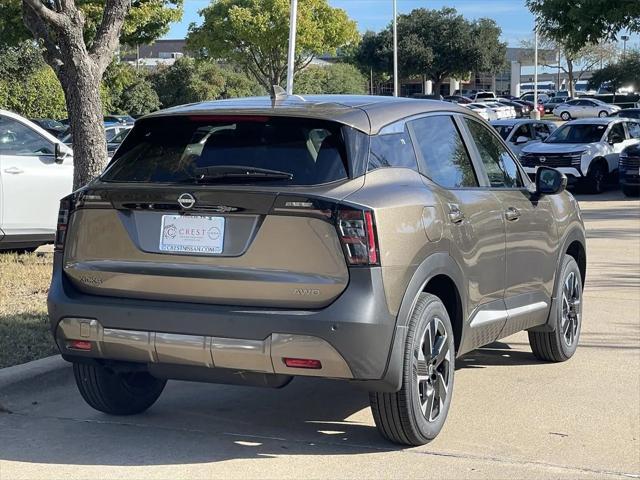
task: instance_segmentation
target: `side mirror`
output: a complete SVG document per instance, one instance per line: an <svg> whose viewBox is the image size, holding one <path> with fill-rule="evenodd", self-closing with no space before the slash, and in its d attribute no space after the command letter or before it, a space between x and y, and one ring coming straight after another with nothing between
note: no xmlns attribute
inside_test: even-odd
<svg viewBox="0 0 640 480"><path fill-rule="evenodd" d="M64 159L64 154L61 152L60 143L56 142L54 145L54 159L55 163L59 164L63 163Z"/></svg>
<svg viewBox="0 0 640 480"><path fill-rule="evenodd" d="M530 140L527 137L523 136L518 136L515 141L516 146L517 145L525 143L526 143Z"/></svg>
<svg viewBox="0 0 640 480"><path fill-rule="evenodd" d="M547 167L539 167L536 173L536 193L539 195L551 195L560 193L566 189L568 179L565 174L553 168Z"/></svg>
<svg viewBox="0 0 640 480"><path fill-rule="evenodd" d="M609 138L609 143L612 145L623 142L625 140L619 136L613 136Z"/></svg>

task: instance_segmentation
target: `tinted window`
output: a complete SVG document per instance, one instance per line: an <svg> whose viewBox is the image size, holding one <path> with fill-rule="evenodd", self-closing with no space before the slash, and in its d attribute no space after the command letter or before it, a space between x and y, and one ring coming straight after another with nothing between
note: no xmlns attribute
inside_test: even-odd
<svg viewBox="0 0 640 480"><path fill-rule="evenodd" d="M126 137L110 165L101 178L105 181L134 182L190 182L202 175L203 169L214 168L220 173L228 166L228 171L242 167L274 170L291 174L293 178L266 178L227 176L213 181L238 184L254 183L258 181L262 184L295 185L319 184L346 178L348 168L341 126L332 122L309 119L259 116L247 117L212 116L208 117L175 117L153 118L138 122Z"/></svg>
<svg viewBox="0 0 640 480"><path fill-rule="evenodd" d="M547 138L546 143L592 143L601 141L603 135L607 126L602 124L565 124L556 130Z"/></svg>
<svg viewBox="0 0 640 480"><path fill-rule="evenodd" d="M53 144L23 124L11 118L0 116L0 154L9 155L33 155L54 154L54 149Z"/></svg>
<svg viewBox="0 0 640 480"><path fill-rule="evenodd" d="M417 171L417 162L414 149L406 128L401 132L375 135L371 138L368 170L373 170L378 168L393 167L403 167L412 169Z"/></svg>
<svg viewBox="0 0 640 480"><path fill-rule="evenodd" d="M419 152L420 169L431 179L440 185L448 188L471 187L479 186L469 155L451 116L433 116L416 120L411 123Z"/></svg>
<svg viewBox="0 0 640 480"><path fill-rule="evenodd" d="M517 131L513 134L512 139L514 142L518 137L522 136L526 137L528 139L533 139L532 125L530 124L523 124L518 127Z"/></svg>
<svg viewBox="0 0 640 480"><path fill-rule="evenodd" d="M548 125L540 123L535 125L535 138L542 141L543 141L550 136L551 131Z"/></svg>
<svg viewBox="0 0 640 480"><path fill-rule="evenodd" d="M492 125L495 129L504 140L508 138L510 132L513 130L514 126L512 125Z"/></svg>
<svg viewBox="0 0 640 480"><path fill-rule="evenodd" d="M476 121L465 119L478 150L492 187L503 188L515 188L522 187L523 183L519 172L514 160L510 155L508 151L491 131Z"/></svg>
<svg viewBox="0 0 640 480"><path fill-rule="evenodd" d="M614 139L620 139L624 140L626 136L625 135L624 128L622 122L612 125L612 126L607 138L610 141Z"/></svg>
<svg viewBox="0 0 640 480"><path fill-rule="evenodd" d="M628 122L627 125L628 131L630 138L635 139L640 139L640 123L634 122Z"/></svg>

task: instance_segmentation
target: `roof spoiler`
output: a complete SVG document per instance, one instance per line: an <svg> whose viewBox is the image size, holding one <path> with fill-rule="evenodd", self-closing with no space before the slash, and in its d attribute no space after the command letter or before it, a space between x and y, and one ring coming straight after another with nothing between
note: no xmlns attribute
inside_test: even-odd
<svg viewBox="0 0 640 480"><path fill-rule="evenodd" d="M288 95L286 91L279 85L272 85L272 90L271 88L270 96L272 104L272 108L278 105L284 101L295 98L302 101L306 101L303 97L299 95Z"/></svg>

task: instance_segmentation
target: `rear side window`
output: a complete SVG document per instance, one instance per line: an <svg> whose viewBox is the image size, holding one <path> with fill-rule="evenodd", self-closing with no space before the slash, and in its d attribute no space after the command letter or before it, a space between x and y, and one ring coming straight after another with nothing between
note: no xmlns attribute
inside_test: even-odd
<svg viewBox="0 0 640 480"><path fill-rule="evenodd" d="M368 170L370 171L378 168L391 167L400 167L409 168L417 171L417 161L411 140L405 126L400 132L389 133L376 135L371 137Z"/></svg>
<svg viewBox="0 0 640 480"><path fill-rule="evenodd" d="M411 124L419 153L420 168L425 175L440 185L447 188L478 187L478 181L471 160L453 120L450 116L431 116L412 121Z"/></svg>
<svg viewBox="0 0 640 480"><path fill-rule="evenodd" d="M101 177L102 181L135 182L189 183L209 169L224 173L226 166L230 172L238 172L238 167L282 172L288 174L275 178L255 176L249 179L236 174L220 177L217 181L229 184L259 183L285 185L306 185L321 184L348 178L348 163L341 125L329 121L299 118L251 116L193 116L187 117L173 116L152 118L138 123L126 137L110 165Z"/></svg>

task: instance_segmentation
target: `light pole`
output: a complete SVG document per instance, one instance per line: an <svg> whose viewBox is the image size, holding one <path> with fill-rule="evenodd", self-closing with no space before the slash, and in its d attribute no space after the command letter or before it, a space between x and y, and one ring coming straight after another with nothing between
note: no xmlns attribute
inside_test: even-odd
<svg viewBox="0 0 640 480"><path fill-rule="evenodd" d="M629 39L630 37L627 35L622 35L621 38L623 41L623 54L622 58L624 59L626 55L626 43Z"/></svg>
<svg viewBox="0 0 640 480"><path fill-rule="evenodd" d="M287 74L286 92L288 96L293 94L294 69L295 55L296 34L297 12L297 0L291 0L290 17L289 47L288 53Z"/></svg>
<svg viewBox="0 0 640 480"><path fill-rule="evenodd" d="M531 118L538 120L540 119L540 113L538 109L538 34L537 23L534 28L535 34L534 59L534 109L531 113Z"/></svg>
<svg viewBox="0 0 640 480"><path fill-rule="evenodd" d="M398 80L398 66L397 43L397 0L393 0L393 66L394 88L394 96L397 97L399 93L398 90L399 81Z"/></svg>

